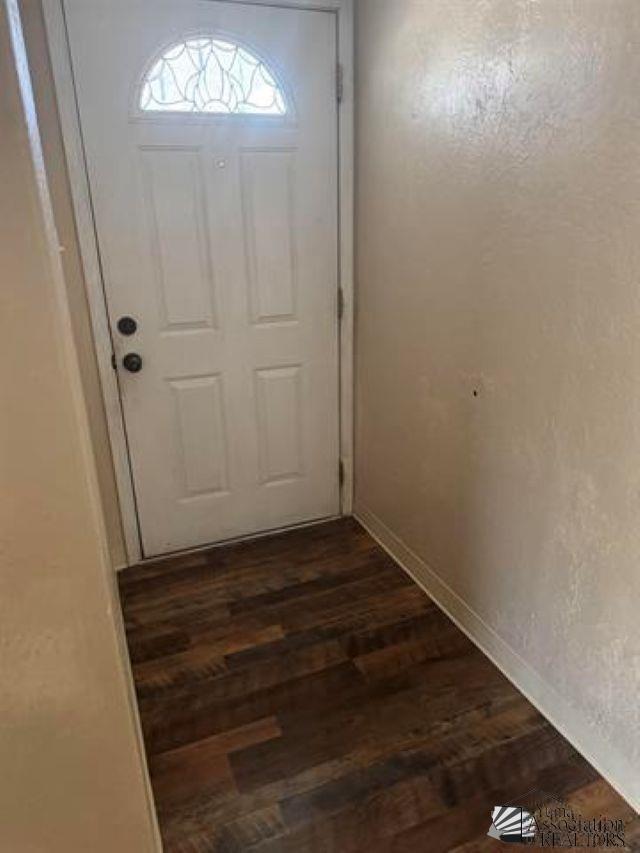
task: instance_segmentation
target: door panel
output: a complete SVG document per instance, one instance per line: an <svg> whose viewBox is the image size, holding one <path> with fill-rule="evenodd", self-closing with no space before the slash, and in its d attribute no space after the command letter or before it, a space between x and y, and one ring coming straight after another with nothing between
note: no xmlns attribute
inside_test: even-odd
<svg viewBox="0 0 640 853"><path fill-rule="evenodd" d="M147 214L148 243L155 270L155 280L162 319L160 328L166 331L177 328L209 326L215 328L213 305L215 288L208 237L209 231L206 212L206 202L202 191L205 181L197 151L150 148L142 148L140 154Z"/></svg>
<svg viewBox="0 0 640 853"><path fill-rule="evenodd" d="M295 217L293 208L295 188L294 151L245 151L241 152L240 165L245 243L250 292L251 322L258 323L287 320L296 322L296 250Z"/></svg>
<svg viewBox="0 0 640 853"><path fill-rule="evenodd" d="M224 412L224 397L221 375L175 380L169 382L175 394L178 422L177 427L185 477L185 495L202 495L228 492L228 442L226 432ZM203 424L207 424L207 430L202 429Z"/></svg>
<svg viewBox="0 0 640 853"><path fill-rule="evenodd" d="M339 513L338 456L337 220L337 118L335 96L335 19L332 13L198 0L64 0L71 55L110 321L118 365L127 352L138 352L144 362L140 373L118 372L144 551L149 556ZM143 75L169 45L190 41L191 51L179 56L197 58L212 39L228 44L240 44L274 74L287 107L285 115L227 115L142 111L139 98ZM138 331L129 338L117 333L117 319L126 314L138 320ZM257 97L269 91L262 75ZM264 73L254 64L251 80Z"/></svg>
<svg viewBox="0 0 640 853"><path fill-rule="evenodd" d="M262 483L271 483L303 476L303 431L302 420L301 365L257 370L255 375L256 385L255 393L259 441L259 465Z"/></svg>

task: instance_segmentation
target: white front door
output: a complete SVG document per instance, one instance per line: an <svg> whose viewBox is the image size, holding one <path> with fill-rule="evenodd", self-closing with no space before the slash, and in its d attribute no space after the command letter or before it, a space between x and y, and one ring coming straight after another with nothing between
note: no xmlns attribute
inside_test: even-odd
<svg viewBox="0 0 640 853"><path fill-rule="evenodd" d="M337 197L337 109L335 95L336 42L335 17L327 12L206 0L63 0L94 214L144 553L149 556L338 514L339 510L338 456Z"/></svg>

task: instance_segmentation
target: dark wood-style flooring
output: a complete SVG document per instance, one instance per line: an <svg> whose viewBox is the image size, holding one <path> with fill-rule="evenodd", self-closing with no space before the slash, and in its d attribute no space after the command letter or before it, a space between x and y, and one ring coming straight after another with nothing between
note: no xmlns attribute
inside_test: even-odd
<svg viewBox="0 0 640 853"><path fill-rule="evenodd" d="M623 801L351 518L310 528L138 566L121 573L121 595L153 787L166 853L204 853L246 851L257 853L345 853L389 851L478 853L506 849L487 835L493 805L526 805L534 791L561 798L588 816L618 817L627 821L627 849L640 850L640 829L634 812Z"/></svg>

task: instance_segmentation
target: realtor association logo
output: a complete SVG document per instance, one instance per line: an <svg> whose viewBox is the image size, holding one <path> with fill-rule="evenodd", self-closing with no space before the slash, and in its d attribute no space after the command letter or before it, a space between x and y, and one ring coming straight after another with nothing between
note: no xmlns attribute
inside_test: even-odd
<svg viewBox="0 0 640 853"><path fill-rule="evenodd" d="M497 806L493 808L488 836L507 844L517 844L545 848L573 848L606 849L625 847L625 825L623 820L604 816L586 818L574 808L556 797L544 795L534 803L529 801L528 810L519 806Z"/></svg>
<svg viewBox="0 0 640 853"><path fill-rule="evenodd" d="M492 824L487 835L503 842L518 844L531 843L535 838L537 830L537 825L533 816L527 811L519 807L507 806L496 806L492 812Z"/></svg>

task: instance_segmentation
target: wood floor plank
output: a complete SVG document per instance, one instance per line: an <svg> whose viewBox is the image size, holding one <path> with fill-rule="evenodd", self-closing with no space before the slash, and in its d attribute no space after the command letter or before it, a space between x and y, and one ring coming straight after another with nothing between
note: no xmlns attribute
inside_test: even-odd
<svg viewBox="0 0 640 853"><path fill-rule="evenodd" d="M154 793L166 853L389 853L408 850L432 853L497 853L504 845L486 837L494 804L525 804L534 791L550 801L560 796L587 816L605 814L626 821L628 850L640 850L640 822L631 809L351 518L149 563L121 572L120 591Z"/></svg>
<svg viewBox="0 0 640 853"><path fill-rule="evenodd" d="M280 737L281 731L275 717L270 717L222 734L188 744L170 751L150 757L150 771L155 781L155 794L163 811L177 803L200 796L219 797L224 790L236 791L229 764L229 756L235 751Z"/></svg>
<svg viewBox="0 0 640 853"><path fill-rule="evenodd" d="M153 707L148 704L141 704L143 729L148 747L152 752L160 752L234 728L277 713L281 707L296 707L305 712L315 708L319 713L325 704L330 704L332 695L341 692L346 695L353 691L361 676L352 662L344 662L329 667L319 672L283 681L247 694L235 695L233 688L227 696L228 681L220 678L191 693Z"/></svg>
<svg viewBox="0 0 640 853"><path fill-rule="evenodd" d="M167 697L169 686L187 685L198 683L227 671L225 660L226 655L273 642L282 638L284 634L281 625L267 625L229 632L224 636L219 636L217 632L212 636L203 639L201 634L189 649L181 649L175 654L160 656L134 665L135 676L139 686L139 697L146 696L160 686Z"/></svg>

